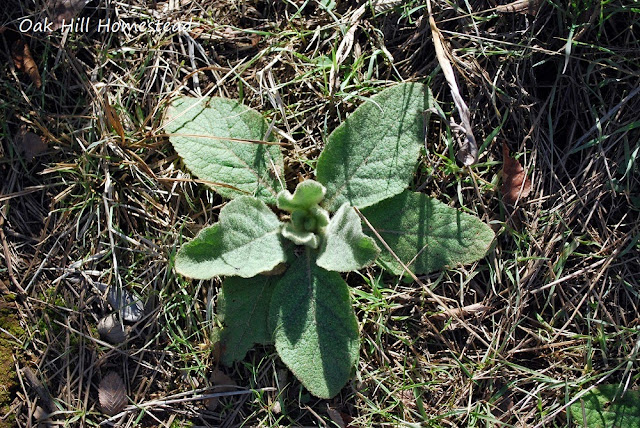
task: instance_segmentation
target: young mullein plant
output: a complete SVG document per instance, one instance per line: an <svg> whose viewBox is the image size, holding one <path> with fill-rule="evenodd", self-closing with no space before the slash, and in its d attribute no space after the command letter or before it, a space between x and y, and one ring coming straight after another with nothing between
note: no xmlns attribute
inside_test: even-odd
<svg viewBox="0 0 640 428"><path fill-rule="evenodd" d="M282 230L282 235L297 245L301 245L316 249L320 244L325 233L326 226L329 224L329 213L319 205L324 198L326 191L323 185L311 180L300 183L297 187L293 195L289 192L285 190L279 193L277 199L277 207L290 213L291 221L283 225Z"/></svg>
<svg viewBox="0 0 640 428"><path fill-rule="evenodd" d="M358 270L375 263L393 274L402 274L405 264L416 274L424 274L444 267L473 262L484 256L494 236L492 230L478 218L454 209L422 194L406 190L412 180L424 138L423 112L435 106L429 90L422 84L410 83L397 85L374 96L358 108L331 134L317 163L316 178L300 182L292 193L283 188L283 158L278 144L266 137L268 124L259 113L235 101L220 98L196 99L182 96L169 106L165 125L172 143L189 168L223 196L232 199L221 209L217 223L205 228L194 238L180 247L175 259L176 272L200 280L224 275L216 312L221 323L222 363L230 364L241 359L255 343L274 344L280 358L312 394L322 398L334 397L351 377L359 356L358 324L350 299L350 290L340 273ZM364 229L354 206L359 209L373 229ZM280 210L279 217L269 205Z"/></svg>

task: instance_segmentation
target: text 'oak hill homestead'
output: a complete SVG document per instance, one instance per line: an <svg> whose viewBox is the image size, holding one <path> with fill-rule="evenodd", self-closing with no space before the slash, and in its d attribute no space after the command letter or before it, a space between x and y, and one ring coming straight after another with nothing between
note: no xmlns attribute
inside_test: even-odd
<svg viewBox="0 0 640 428"><path fill-rule="evenodd" d="M130 22L122 20L112 20L111 18L94 20L90 17L83 17L81 18L75 18L68 21L63 20L59 27L62 32L68 31L79 33L87 33L93 30L100 32L135 32L139 33L146 32L160 33L163 32L177 32L184 31L189 32L195 24L191 19L189 22L172 22L156 20L135 22ZM46 18L40 21L27 18L20 21L19 28L20 32L51 32L55 30L54 26L54 22Z"/></svg>

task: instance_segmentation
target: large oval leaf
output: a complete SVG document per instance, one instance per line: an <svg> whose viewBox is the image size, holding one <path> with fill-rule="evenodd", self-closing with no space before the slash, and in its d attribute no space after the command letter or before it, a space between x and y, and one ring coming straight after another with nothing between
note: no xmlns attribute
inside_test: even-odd
<svg viewBox="0 0 640 428"><path fill-rule="evenodd" d="M314 395L321 398L330 398L336 395L349 379L359 356L359 338L357 321L350 300L348 286L338 273L327 271L317 266L308 249L305 254L298 258L279 282L273 292L269 317L269 323L273 330L275 345L281 359L308 390Z"/></svg>
<svg viewBox="0 0 640 428"><path fill-rule="evenodd" d="M268 314L273 288L279 277L275 276L258 276L251 278L228 277L224 280L218 302L218 309L217 313L224 325L221 335L221 341L223 345L222 362L227 365L243 358L248 350L256 343L265 344L271 342L271 331L267 328Z"/></svg>
<svg viewBox="0 0 640 428"><path fill-rule="evenodd" d="M399 258L416 274L424 274L448 266L470 263L484 257L494 237L492 229L478 218L461 212L423 194L407 191L362 210L363 214ZM387 250L383 250L379 258L392 272L401 273L403 268ZM369 229L366 233L375 236Z"/></svg>
<svg viewBox="0 0 640 428"><path fill-rule="evenodd" d="M261 201L251 197L244 196L231 201L221 210L218 223L204 229L192 240L181 247L176 257L176 271L185 276L198 279L208 279L214 276L228 275L232 276L251 277L274 268L278 264L286 260L286 254L280 236L280 222L275 214Z"/></svg>
<svg viewBox="0 0 640 428"><path fill-rule="evenodd" d="M360 218L351 206L345 203L340 208L330 221L325 232L325 238L317 259L317 265L329 271L346 272L362 269L375 261L380 251L374 240L363 233Z"/></svg>
<svg viewBox="0 0 640 428"><path fill-rule="evenodd" d="M590 428L633 427L640 427L640 392L632 390L628 390L623 393L622 389L619 385L613 384L603 384L593 389L569 407L569 412L573 418L573 422L578 426Z"/></svg>
<svg viewBox="0 0 640 428"><path fill-rule="evenodd" d="M189 169L201 179L207 181L222 197L233 198L242 195L254 196L268 203L275 203L275 196L281 188L278 178L279 172L283 170L283 159L279 146L260 144L268 130L268 125L260 113L233 100L214 97L207 99L199 99L188 97L180 97L172 102L167 112L165 128L170 135L170 141Z"/></svg>
<svg viewBox="0 0 640 428"><path fill-rule="evenodd" d="M336 211L345 201L359 208L369 206L402 192L408 185L413 177L420 150L424 142L424 127L423 112L433 104L431 93L425 85L417 83L407 83L398 85L380 92L358 108L337 128L332 132L317 164L317 180L328 188L323 205L331 211Z"/></svg>

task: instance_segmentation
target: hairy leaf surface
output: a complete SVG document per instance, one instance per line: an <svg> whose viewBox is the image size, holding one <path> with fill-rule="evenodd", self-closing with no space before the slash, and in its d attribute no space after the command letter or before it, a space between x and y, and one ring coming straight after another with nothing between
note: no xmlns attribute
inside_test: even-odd
<svg viewBox="0 0 640 428"><path fill-rule="evenodd" d="M278 146L262 144L258 143L264 138L268 128L268 124L260 113L233 100L214 97L207 99L199 99L188 97L182 97L175 100L168 109L165 128L170 135L170 141L189 169L202 180L206 180L222 197L233 198L242 195L254 196L268 203L275 203L275 197L280 189L277 171L283 171L283 158Z"/></svg>
<svg viewBox="0 0 640 428"><path fill-rule="evenodd" d="M235 361L243 359L247 351L256 343L265 344L271 342L271 332L268 328L268 311L274 286L280 278L279 276L258 276L251 278L230 277L225 279L222 285L222 290L219 296L218 314L225 325L220 336L223 347L222 362L227 365L231 365Z"/></svg>
<svg viewBox="0 0 640 428"><path fill-rule="evenodd" d="M298 184L293 194L286 190L284 190L277 195L277 204L278 208L291 212L301 209L309 209L313 206L321 202L324 197L326 190L323 185L313 180L306 180Z"/></svg>
<svg viewBox="0 0 640 428"><path fill-rule="evenodd" d="M273 292L269 317L269 324L273 329L276 348L282 360L309 391L314 395L321 398L330 398L336 395L349 379L359 354L359 338L357 322L350 300L348 286L338 273L327 271L317 266L309 249L303 255L298 258L279 282Z"/></svg>
<svg viewBox="0 0 640 428"><path fill-rule="evenodd" d="M573 418L573 422L578 426L593 428L626 427L636 427L640 426L640 391L628 390L623 395L620 387L616 384L603 384L593 389L569 407L569 411Z"/></svg>
<svg viewBox="0 0 640 428"><path fill-rule="evenodd" d="M379 234L401 260L416 274L423 274L448 266L470 263L484 257L494 237L492 229L478 218L461 212L423 194L407 191L361 211ZM402 273L402 268L386 249L378 258L395 273ZM373 232L369 230L365 232L373 236Z"/></svg>
<svg viewBox="0 0 640 428"><path fill-rule="evenodd" d="M243 196L230 202L221 210L218 223L204 229L192 240L181 247L176 257L176 271L185 276L198 279L208 279L217 275L241 276L247 278L269 270L287 259L280 237L280 223L276 215L261 201L251 197Z"/></svg>
<svg viewBox="0 0 640 428"><path fill-rule="evenodd" d="M424 141L424 129L423 111L430 107L433 101L430 91L425 85L416 83L407 83L398 85L380 92L358 108L337 128L332 132L317 164L317 180L326 186L327 191L323 205L331 211L336 211L345 201L359 208L369 206L402 192L408 185L413 176L421 147Z"/></svg>
<svg viewBox="0 0 640 428"><path fill-rule="evenodd" d="M360 218L351 206L345 202L340 208L329 223L326 230L324 243L320 251L317 261L318 266L330 271L347 272L360 269L374 262L380 251L374 240L363 233Z"/></svg>

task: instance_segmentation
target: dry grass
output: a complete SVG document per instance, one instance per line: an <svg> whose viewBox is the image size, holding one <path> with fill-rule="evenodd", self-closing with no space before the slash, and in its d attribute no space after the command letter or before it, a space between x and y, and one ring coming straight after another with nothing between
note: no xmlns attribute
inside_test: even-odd
<svg viewBox="0 0 640 428"><path fill-rule="evenodd" d="M491 309L466 315L466 327L441 320L423 288L372 269L348 276L362 331L361 360L354 380L333 400L317 400L306 393L269 348L258 347L233 368L222 368L240 387L214 409L208 409L200 396L212 393L210 376L217 363L214 330L217 281L189 281L173 273L172 258L181 242L215 220L223 199L191 179L160 128L164 105L177 93L240 98L275 122L282 139L293 142L286 159L288 183L310 176L326 135L364 99L393 82L416 79L428 83L449 117L454 104L437 65L424 3L416 1L381 2L353 20L357 6L344 1L328 12L317 1L222 1L144 2L90 2L82 16L197 21L199 27L190 34L17 34L16 19L41 12L43 2L22 2L4 11L1 49L0 109L2 113L0 292L3 300L16 300L16 315L25 333L12 339L18 378L6 418L19 427L31 426L45 413L53 424L75 426L119 424L123 426L335 426L341 420L352 426L568 426L566 406L582 391L602 381L638 389L638 307L640 303L638 127L640 64L640 13L624 1L541 2L536 14L500 13L492 8L507 1L433 2L434 17L447 42L481 148L479 163L467 170L455 162L456 134L434 116L414 187L456 207L472 211L494 226L498 237L489 255L478 263L420 278L434 293L462 307L481 304ZM127 341L114 346L102 340L96 330L98 320L112 312L99 287L117 283L145 298L145 317L128 327ZM531 174L532 194L515 207L503 205L499 192L502 142L506 142ZM111 369L123 375L132 407L107 422L97 402L99 379ZM9 47L21 36L30 46L44 82L39 90L13 64ZM14 143L22 126L45 138L49 148L32 160ZM352 22L357 23L352 46L342 55L336 54ZM442 332L436 336L428 326L432 321ZM108 119L109 105L117 119Z"/></svg>

